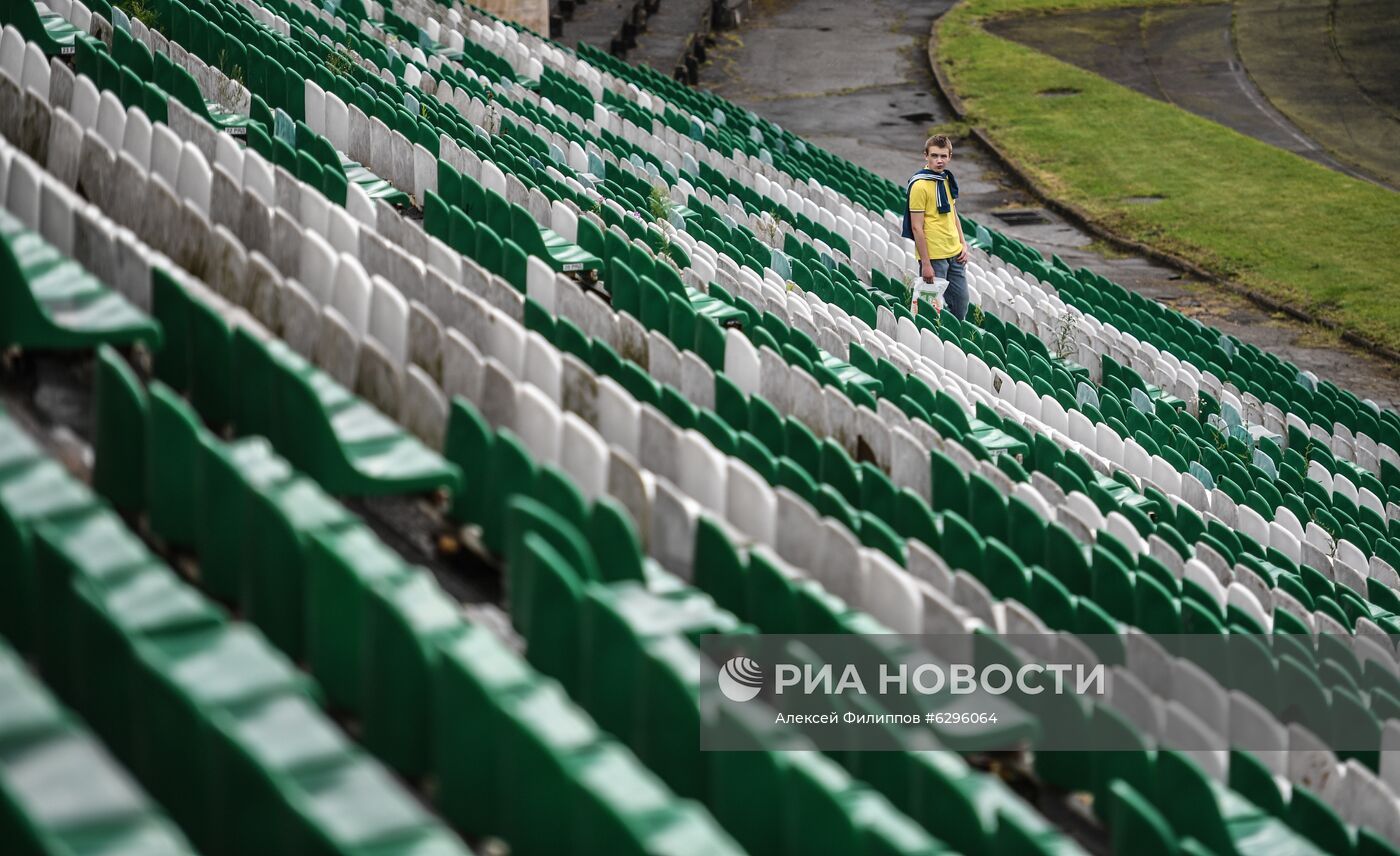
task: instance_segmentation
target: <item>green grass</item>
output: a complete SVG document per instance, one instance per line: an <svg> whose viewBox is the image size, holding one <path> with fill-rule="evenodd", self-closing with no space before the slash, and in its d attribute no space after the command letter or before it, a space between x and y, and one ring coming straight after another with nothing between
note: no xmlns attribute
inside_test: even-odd
<svg viewBox="0 0 1400 856"><path fill-rule="evenodd" d="M1051 195L1082 208L1093 219L1116 232L1186 258L1215 273L1400 350L1400 194L1353 179L985 31L981 22L1002 15L1150 5L1185 5L1176 0L964 0L937 24L941 68L966 105L969 122L981 127ZM1125 198L1160 195L1164 200L1150 205L1131 204ZM1043 97L1040 91L1075 89L1077 94Z"/></svg>

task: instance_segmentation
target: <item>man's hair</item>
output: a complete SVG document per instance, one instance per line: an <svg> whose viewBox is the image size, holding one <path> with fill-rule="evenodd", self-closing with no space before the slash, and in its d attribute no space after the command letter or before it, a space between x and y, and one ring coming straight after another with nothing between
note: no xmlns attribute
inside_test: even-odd
<svg viewBox="0 0 1400 856"><path fill-rule="evenodd" d="M930 148L946 148L951 153L953 147L951 140L946 134L937 134L928 138L924 146L923 151L926 155Z"/></svg>

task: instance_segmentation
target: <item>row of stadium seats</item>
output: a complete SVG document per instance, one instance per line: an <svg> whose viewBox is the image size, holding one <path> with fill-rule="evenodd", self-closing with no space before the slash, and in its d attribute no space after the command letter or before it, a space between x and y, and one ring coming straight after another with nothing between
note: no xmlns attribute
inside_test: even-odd
<svg viewBox="0 0 1400 856"><path fill-rule="evenodd" d="M138 539L104 502L45 455L13 421L0 412L0 520L5 521L6 609L1 630L34 657L49 684L78 711L195 844L206 852L339 853L351 848L461 854L466 850L377 764L355 748L318 709L319 690L256 631L227 618L222 610L182 581ZM23 679L15 675L4 708L6 758L0 791L19 852L192 852L183 837L165 824L124 773L48 703L23 692ZM259 817L257 824L240 822L246 811Z"/></svg>

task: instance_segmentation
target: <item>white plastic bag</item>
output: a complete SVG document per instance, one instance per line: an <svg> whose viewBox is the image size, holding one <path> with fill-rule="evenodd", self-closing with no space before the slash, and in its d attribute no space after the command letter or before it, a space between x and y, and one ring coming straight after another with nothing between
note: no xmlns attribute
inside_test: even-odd
<svg viewBox="0 0 1400 856"><path fill-rule="evenodd" d="M941 277L935 277L932 283L926 282L921 275L915 274L909 284L912 296L913 312L918 313L918 303L921 298L928 300L941 311L942 305L942 296L948 287L950 281Z"/></svg>

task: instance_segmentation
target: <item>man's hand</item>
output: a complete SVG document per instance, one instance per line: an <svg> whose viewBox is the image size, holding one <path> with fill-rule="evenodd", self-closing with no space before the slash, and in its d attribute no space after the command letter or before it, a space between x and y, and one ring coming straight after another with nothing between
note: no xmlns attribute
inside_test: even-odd
<svg viewBox="0 0 1400 856"><path fill-rule="evenodd" d="M933 266L930 260L922 260L920 270L922 279L927 283L932 284L935 277Z"/></svg>
<svg viewBox="0 0 1400 856"><path fill-rule="evenodd" d="M960 251L956 258L957 262L961 264L966 264L969 257L969 248L965 242L961 244Z"/></svg>

